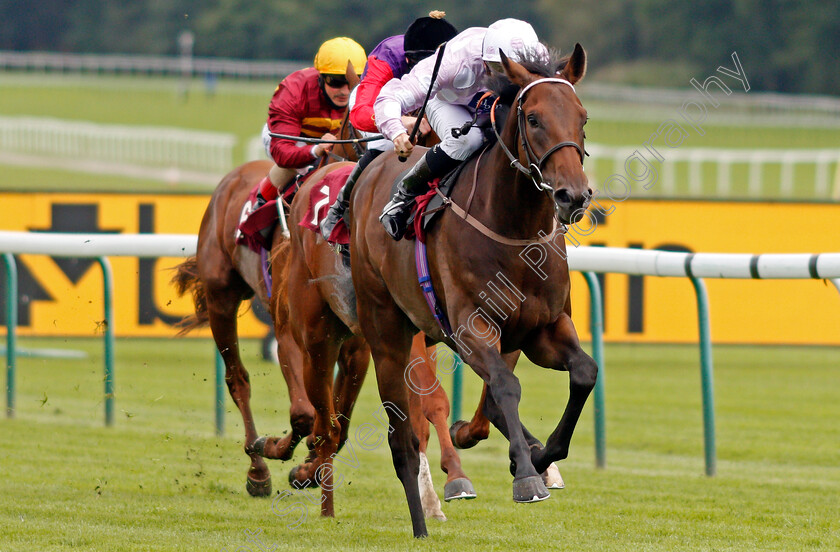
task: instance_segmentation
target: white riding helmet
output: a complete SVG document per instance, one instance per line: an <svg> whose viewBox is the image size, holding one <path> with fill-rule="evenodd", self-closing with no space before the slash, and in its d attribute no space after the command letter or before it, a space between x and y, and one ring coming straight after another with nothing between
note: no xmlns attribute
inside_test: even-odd
<svg viewBox="0 0 840 552"><path fill-rule="evenodd" d="M501 62L500 51L504 51L505 55L515 61L521 61L523 53L529 50L534 50L540 53L541 57L547 57L547 51L544 45L540 43L536 33L529 23L515 19L510 18L497 21L488 27L483 43L482 52L482 60L489 62Z"/></svg>

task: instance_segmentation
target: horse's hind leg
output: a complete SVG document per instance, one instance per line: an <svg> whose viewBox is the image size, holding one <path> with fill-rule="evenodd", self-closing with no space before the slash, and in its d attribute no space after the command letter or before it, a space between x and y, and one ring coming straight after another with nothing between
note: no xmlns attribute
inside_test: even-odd
<svg viewBox="0 0 840 552"><path fill-rule="evenodd" d="M334 383L334 396L336 416L341 418L341 431L339 445L340 451L348 437L349 424L356 401L367 373L370 362L370 350L363 338L359 336L354 336L344 342L339 350L338 362L339 370Z"/></svg>
<svg viewBox="0 0 840 552"><path fill-rule="evenodd" d="M428 518L433 518L443 521L447 519L441 508L441 503L435 491L427 455L427 449L430 436L429 423L431 419L427 417L426 404L426 398L430 389L440 387L430 366L426 353L423 334L418 333L413 339L410 361L404 378L409 385L408 397L409 401L409 416L412 429L419 442L418 445L420 462L419 466L418 483L424 515Z"/></svg>
<svg viewBox="0 0 840 552"><path fill-rule="evenodd" d="M251 460L246 482L246 490L253 496L269 496L271 492L270 472L262 457L251 449L251 445L257 440L257 433L250 405L250 384L249 375L240 359L237 330L237 315L242 296L239 290L227 285L217 287L206 283L206 293L209 321L213 336L226 367L225 379L232 399L240 411L245 429L245 450Z"/></svg>
<svg viewBox="0 0 840 552"><path fill-rule="evenodd" d="M468 422L464 420L459 420L453 423L449 430L451 440L456 448L461 449L466 449L471 448L478 444L481 440L485 440L489 435L490 422L484 414L483 409L487 394L487 387L485 383L475 412L471 420Z"/></svg>
<svg viewBox="0 0 840 552"><path fill-rule="evenodd" d="M400 310L390 297L380 289L358 285L362 280L354 270L354 283L358 293L357 300L360 324L370 345L374 360L380 397L389 420L388 439L395 471L403 486L409 508L414 536L418 538L428 536L418 482L419 466L419 442L412 429L409 417L410 410L407 386L404 378L413 335L405 326L406 322Z"/></svg>
<svg viewBox="0 0 840 552"><path fill-rule="evenodd" d="M420 452L425 455L426 447L429 437L428 422L435 426L441 451L441 469L448 475L444 490L444 500L449 501L455 499L471 499L477 496L472 483L463 471L459 456L452 442L448 426L448 418L450 410L449 400L436 376L435 365L432 361L437 355L434 347L426 348L424 335L418 333L413 340L411 359L421 358L423 362L415 364L411 373L412 382L409 386L410 397L419 396L422 413L420 420L423 433L417 433L417 424L413 421L416 415L412 414L412 422L420 442ZM425 490L421 484L421 494ZM421 471L423 461L421 457ZM427 479L431 480L430 473Z"/></svg>
<svg viewBox="0 0 840 552"><path fill-rule="evenodd" d="M303 488L313 481L322 488L321 516L334 517L334 476L333 459L338 450L342 426L347 422L339 421L336 415L332 387L334 365L338 356L338 346L332 338L333 332L314 327L307 337L303 371L305 387L316 413L313 428L315 459L309 464L299 466L290 472L290 481L296 488Z"/></svg>
<svg viewBox="0 0 840 552"><path fill-rule="evenodd" d="M281 328L276 328L275 335L277 340L278 356L281 369L288 388L290 404L290 433L283 438L273 437L261 437L253 444L253 449L265 458L271 459L288 460L292 458L296 445L305 437L311 435L315 413L314 408L308 398L304 387L302 371L303 361L300 349L294 340L287 324Z"/></svg>
<svg viewBox="0 0 840 552"><path fill-rule="evenodd" d="M370 363L370 350L362 337L352 337L343 343L340 347L337 360L339 368L338 373L332 385L332 389L334 400L334 418L340 422L340 431L337 450L341 450L347 439L353 410ZM317 459L316 440L314 433L308 433L306 443L310 451L304 462L292 469L290 476L290 481L295 487L300 487L306 484L313 485L318 484L311 476L314 472L313 462Z"/></svg>

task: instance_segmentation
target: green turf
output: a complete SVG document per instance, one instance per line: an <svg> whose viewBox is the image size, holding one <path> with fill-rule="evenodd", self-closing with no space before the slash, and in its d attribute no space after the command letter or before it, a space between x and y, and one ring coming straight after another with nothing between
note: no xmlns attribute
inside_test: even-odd
<svg viewBox="0 0 840 552"><path fill-rule="evenodd" d="M369 452L356 447L357 465L336 464L343 481L336 491L337 518L319 519L316 506L306 502L307 519L294 530L272 512L316 496L308 490L280 500L252 499L243 491L247 460L242 451L241 421L228 398L225 438L213 437L213 353L208 340L118 340L117 345L117 427L103 428L101 340L23 340L21 346L79 348L90 353L89 360L19 359L16 420L0 420L0 550L245 550L249 544L244 531L259 531L265 549L294 550L512 550L835 550L840 548L840 450L837 446L840 405L836 383L840 351L828 348L716 347L714 354L718 449L718 476L704 477L698 359L696 346L606 346L607 470L594 469L591 401L583 414L569 459L559 464L568 487L541 504L513 504L505 440L496 432L477 448L461 453L463 464L480 494L477 500L443 505L448 522L428 521L430 538L413 542L403 492L394 474L386 445ZM523 384L522 418L539 437L548 435L567 396L568 377L521 363L517 371ZM258 342L247 341L243 357L251 370L256 418L260 431L279 433L288 428L286 395L279 370L257 359ZM372 372L355 409L354 424L373 422L378 401ZM464 408L469 413L480 391L476 375L467 373ZM290 463L271 462L276 490L283 490ZM440 455L433 439L429 457L434 468ZM441 493L444 474L433 468L436 486Z"/></svg>

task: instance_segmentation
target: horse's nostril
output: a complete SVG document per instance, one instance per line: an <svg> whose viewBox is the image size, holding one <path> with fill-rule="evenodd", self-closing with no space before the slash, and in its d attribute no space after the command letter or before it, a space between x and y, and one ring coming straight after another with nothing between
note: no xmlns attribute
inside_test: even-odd
<svg viewBox="0 0 840 552"><path fill-rule="evenodd" d="M554 195L556 203L571 203L572 199L570 193L565 189L562 189L555 191Z"/></svg>

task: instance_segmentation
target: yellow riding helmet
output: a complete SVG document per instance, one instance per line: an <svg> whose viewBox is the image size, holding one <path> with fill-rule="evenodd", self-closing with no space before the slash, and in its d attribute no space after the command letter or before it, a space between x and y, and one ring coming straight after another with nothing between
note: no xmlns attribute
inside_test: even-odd
<svg viewBox="0 0 840 552"><path fill-rule="evenodd" d="M324 42L320 47L314 59L314 66L321 74L345 74L348 61L351 62L357 75L361 75L366 65L367 57L363 47L353 40L346 37L337 37Z"/></svg>

